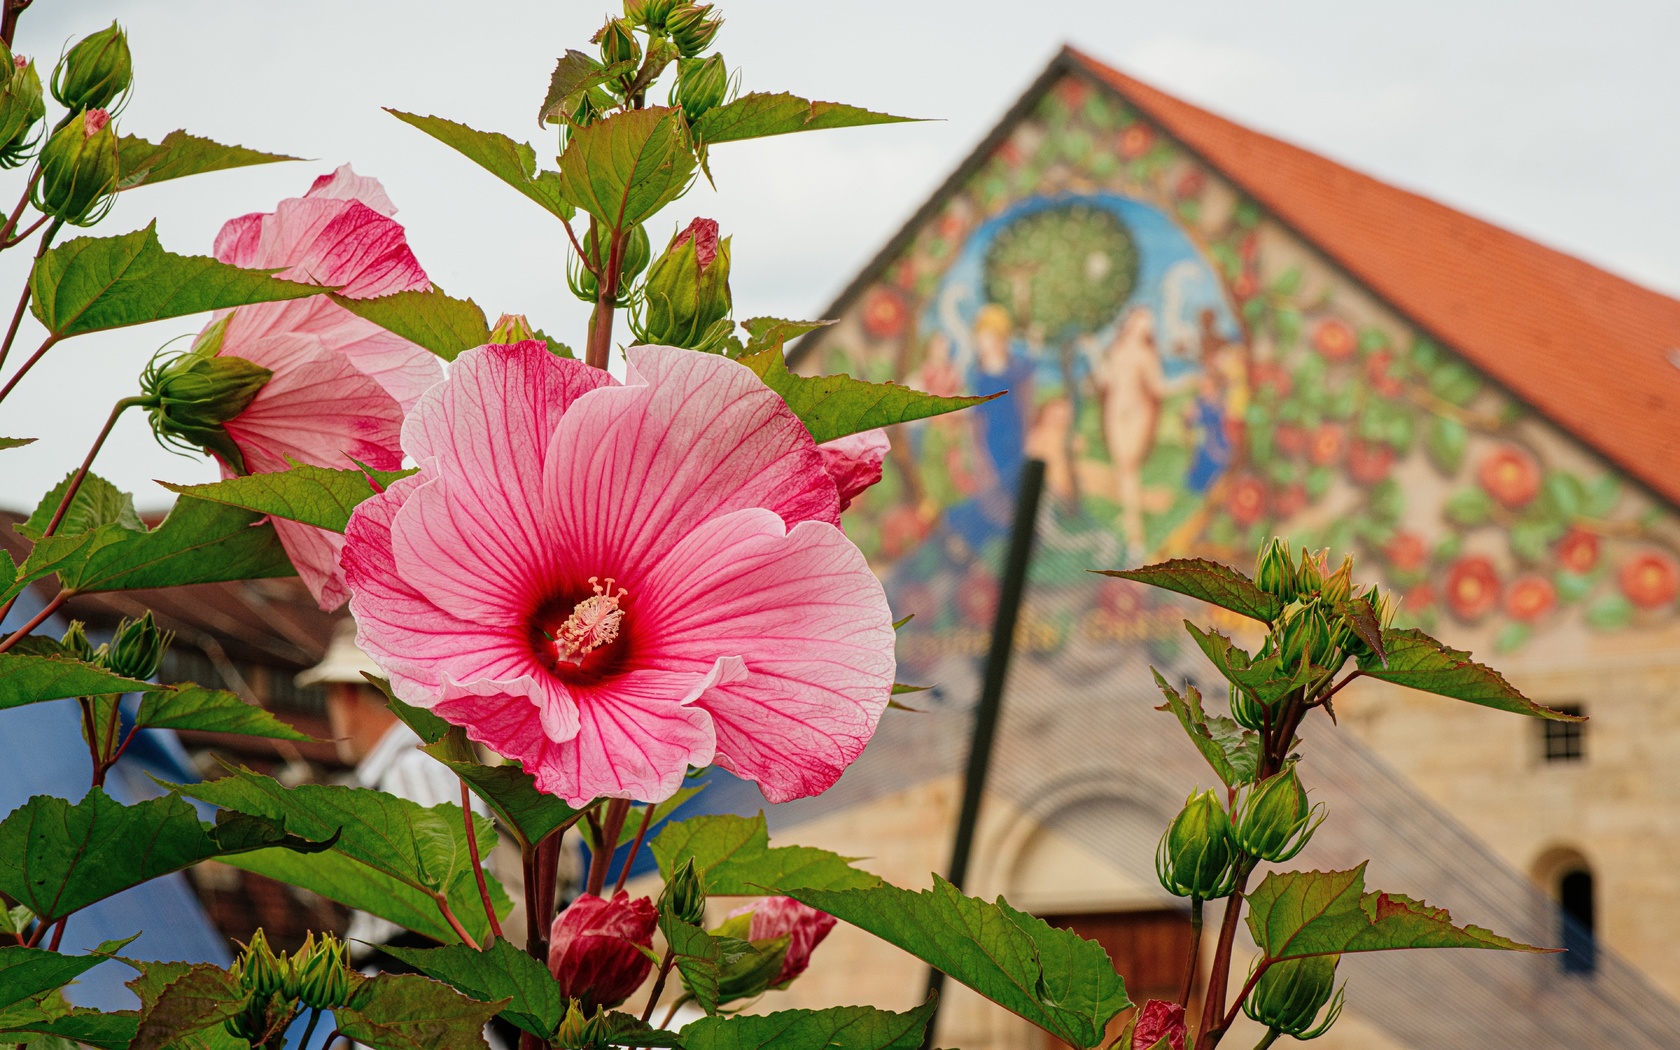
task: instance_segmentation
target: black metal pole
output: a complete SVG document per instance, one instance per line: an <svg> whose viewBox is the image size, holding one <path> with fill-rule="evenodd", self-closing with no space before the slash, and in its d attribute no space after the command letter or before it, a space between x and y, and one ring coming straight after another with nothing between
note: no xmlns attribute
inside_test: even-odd
<svg viewBox="0 0 1680 1050"><path fill-rule="evenodd" d="M1022 469L1012 530L974 724L964 783L964 793L946 879L960 891L963 887L972 850L975 829L989 768L1022 596L1025 588L1045 472L1044 461L1027 458ZM942 990L945 974L934 968L929 975L928 993L931 997ZM933 1050L937 1017L937 1006L924 1035L923 1050Z"/></svg>

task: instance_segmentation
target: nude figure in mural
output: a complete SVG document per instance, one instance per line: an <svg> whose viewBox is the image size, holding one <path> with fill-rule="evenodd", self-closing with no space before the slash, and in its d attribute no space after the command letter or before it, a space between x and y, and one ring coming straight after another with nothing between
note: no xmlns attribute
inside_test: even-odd
<svg viewBox="0 0 1680 1050"><path fill-rule="evenodd" d="M1102 398L1103 429L1115 475L1121 525L1131 558L1140 558L1145 554L1143 520L1143 467L1153 447L1162 403L1169 391L1155 339L1154 315L1148 308L1137 307L1124 316L1094 375Z"/></svg>

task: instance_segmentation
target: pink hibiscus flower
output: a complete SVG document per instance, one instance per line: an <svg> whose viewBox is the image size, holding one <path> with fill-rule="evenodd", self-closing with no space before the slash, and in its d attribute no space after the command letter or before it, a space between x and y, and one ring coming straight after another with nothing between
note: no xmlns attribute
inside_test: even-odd
<svg viewBox="0 0 1680 1050"><path fill-rule="evenodd" d="M440 362L432 353L345 310L325 295L306 299L253 305L219 313L211 325L225 325L217 355L243 358L272 371L274 375L240 414L223 425L242 455L244 473L283 471L291 460L322 467L349 468L354 459L381 470L401 467L400 433L403 416L426 388L443 378ZM407 245L403 227L389 217L396 211L377 180L360 177L347 165L317 179L305 196L281 201L273 213L253 213L228 221L216 239L215 256L223 262L249 268L281 268L280 277L330 286L349 298L371 298L401 291L430 289L430 282ZM338 563L341 535L276 518L276 530L301 578L324 609L335 609L349 598ZM223 476L233 476L236 466L221 460Z"/></svg>
<svg viewBox="0 0 1680 1050"><path fill-rule="evenodd" d="M826 468L836 483L839 499L839 509L843 511L865 490L882 479L884 459L890 450L890 441L882 428L857 433L829 441L817 446Z"/></svg>
<svg viewBox="0 0 1680 1050"><path fill-rule="evenodd" d="M891 618L882 587L838 526L838 492L810 435L781 399L745 367L723 357L667 347L631 347L626 382L527 342L468 350L420 401L403 426L403 447L421 470L359 506L348 527L343 557L362 648L389 672L396 695L466 728L470 737L523 764L541 789L579 805L602 795L660 801L676 791L688 766L718 765L757 782L773 802L826 790L863 749L888 701L895 667Z"/></svg>

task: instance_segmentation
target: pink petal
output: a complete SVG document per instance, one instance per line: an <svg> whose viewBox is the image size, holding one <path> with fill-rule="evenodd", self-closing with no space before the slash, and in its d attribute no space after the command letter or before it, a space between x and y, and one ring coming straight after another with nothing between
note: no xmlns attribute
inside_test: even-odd
<svg viewBox="0 0 1680 1050"><path fill-rule="evenodd" d="M344 537L340 534L283 518L271 518L279 538L299 576L324 611L333 611L343 605L351 596L339 563L339 555L344 546Z"/></svg>
<svg viewBox="0 0 1680 1050"><path fill-rule="evenodd" d="M630 347L626 385L597 390L579 398L554 430L543 478L548 504L570 542L570 560L581 571L634 580L703 520L744 507L767 507L789 523L806 520L838 523L838 497L809 433L781 399L744 366L720 356L667 347Z"/></svg>
<svg viewBox="0 0 1680 1050"><path fill-rule="evenodd" d="M257 260L263 225L266 215L262 213L250 213L230 220L223 226L214 243L213 253L216 258L226 264L247 268L261 268Z"/></svg>
<svg viewBox="0 0 1680 1050"><path fill-rule="evenodd" d="M426 482L415 489L393 519L391 539L398 573L428 600L461 619L494 628L525 629L546 599L554 593L559 579L552 563L564 539L547 532L541 519L535 520L529 545L511 545L490 526L484 505L476 501L468 485L453 476L441 477L428 473Z"/></svg>
<svg viewBox="0 0 1680 1050"><path fill-rule="evenodd" d="M310 336L296 334L262 339L239 347L237 355L273 371L274 375L242 413L224 426L246 458L246 467L254 473L288 469L287 457L318 466L337 468L351 467L351 457L377 469L397 469L402 465L398 438L402 421L401 408L378 384Z"/></svg>
<svg viewBox="0 0 1680 1050"><path fill-rule="evenodd" d="M713 715L720 765L757 782L773 803L815 794L830 786L867 743L889 699L895 671L892 619L882 587L858 550L831 524L807 521L787 529L777 515L759 508L732 512L700 525L660 559L625 606L647 651L640 658L651 666L700 672L724 654L742 658L747 676L709 688L694 704Z"/></svg>
<svg viewBox="0 0 1680 1050"><path fill-rule="evenodd" d="M286 268L277 276L333 288L349 298L371 298L407 290L428 290L431 284L409 247L402 225L357 201L295 198L281 201L273 215L265 218L257 256L261 266Z"/></svg>
<svg viewBox="0 0 1680 1050"><path fill-rule="evenodd" d="M271 335L298 332L316 336L330 349L347 357L357 368L377 381L408 412L422 393L443 378L442 362L431 352L348 311L324 297L252 305L235 310L224 335L223 352L238 356L240 345Z"/></svg>
<svg viewBox="0 0 1680 1050"><path fill-rule="evenodd" d="M877 428L828 441L817 446L823 458L825 468L836 483L840 508L843 512L857 496L881 479L884 459L890 450L890 442L884 429Z"/></svg>
<svg viewBox="0 0 1680 1050"><path fill-rule="evenodd" d="M378 179L357 175L349 164L344 164L331 173L319 176L304 197L315 198L357 200L385 217L393 216L397 210Z"/></svg>

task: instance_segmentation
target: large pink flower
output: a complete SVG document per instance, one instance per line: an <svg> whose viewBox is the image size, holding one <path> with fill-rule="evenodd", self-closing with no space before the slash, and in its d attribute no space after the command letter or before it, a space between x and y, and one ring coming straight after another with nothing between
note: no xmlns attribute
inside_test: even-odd
<svg viewBox="0 0 1680 1050"><path fill-rule="evenodd" d="M354 459L381 470L401 467L400 431L403 415L443 373L438 359L426 350L349 312L324 295L301 300L253 305L219 313L212 324L225 324L218 355L244 358L272 371L273 377L225 429L243 456L246 473L288 470L288 458L316 466L348 468ZM395 209L377 180L359 177L347 165L317 179L305 196L281 201L274 212L250 214L228 221L216 239L215 254L220 261L248 268L278 268L283 278L331 286L349 298L369 298L432 286L407 245L403 228L390 217ZM338 565L342 536L279 518L274 524L299 574L324 609L335 609L350 597ZM232 465L222 462L224 476L233 475Z"/></svg>
<svg viewBox="0 0 1680 1050"><path fill-rule="evenodd" d="M884 429L874 429L831 440L818 446L826 468L835 481L839 497L839 507L843 511L865 490L882 480L884 459L890 450L890 442Z"/></svg>
<svg viewBox="0 0 1680 1050"><path fill-rule="evenodd" d="M454 363L448 379L427 392L403 425L403 447L421 470L359 506L350 523L343 557L362 648L388 671L396 694L466 728L470 737L522 762L542 789L578 804L599 796L660 800L674 793L688 767L716 764L757 782L773 802L827 789L866 745L888 700L895 667L891 617L881 586L838 526L837 489L804 425L748 368L720 356L658 346L631 347L625 383L528 342L469 350Z"/></svg>

